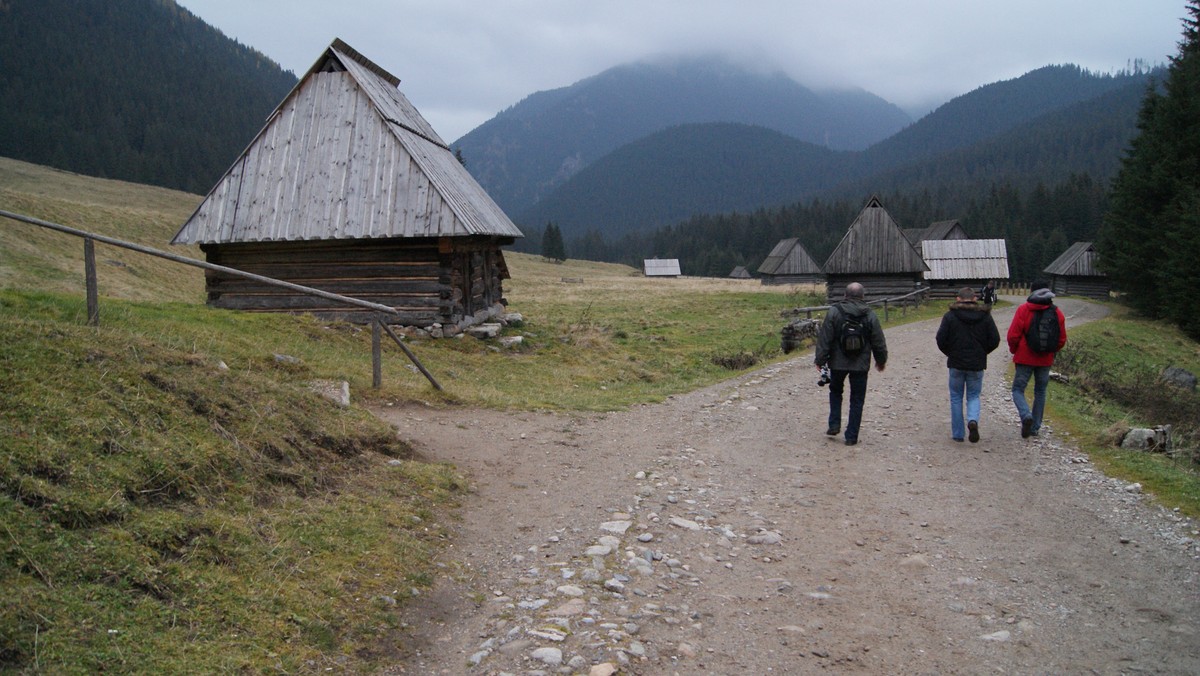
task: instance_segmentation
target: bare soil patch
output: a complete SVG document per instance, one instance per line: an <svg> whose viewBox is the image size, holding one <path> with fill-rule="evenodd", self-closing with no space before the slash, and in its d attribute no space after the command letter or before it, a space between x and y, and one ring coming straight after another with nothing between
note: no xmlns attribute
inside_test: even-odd
<svg viewBox="0 0 1200 676"><path fill-rule="evenodd" d="M611 414L546 414L406 406L378 410L425 458L457 464L472 483L435 589L407 606L405 655L391 673L575 673L686 674L811 673L819 670L872 673L1200 673L1200 560L1193 523L1152 504L1136 487L1104 477L1049 422L1040 437L1023 440L1008 392L1006 347L993 354L985 381L980 443L955 443L949 433L945 362L934 344L935 321L887 330L891 359L885 373L872 371L860 444L850 448L824 435L828 393L817 385L810 349L781 364L660 403ZM1070 299L1060 302L1072 326L1095 317L1104 308ZM1002 334L1012 316L1010 308L996 316ZM615 539L609 554L592 548Z"/></svg>

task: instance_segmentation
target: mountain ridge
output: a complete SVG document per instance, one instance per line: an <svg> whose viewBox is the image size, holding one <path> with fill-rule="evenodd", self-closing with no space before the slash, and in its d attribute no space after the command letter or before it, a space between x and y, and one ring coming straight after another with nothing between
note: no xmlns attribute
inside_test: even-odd
<svg viewBox="0 0 1200 676"><path fill-rule="evenodd" d="M625 63L566 87L532 94L451 144L464 153L469 171L507 212L522 212L587 165L620 146L669 127L702 122L732 122L762 126L814 144L837 149L864 148L911 123L911 118L898 107L862 90L816 92L779 73L753 73L716 57Z"/></svg>

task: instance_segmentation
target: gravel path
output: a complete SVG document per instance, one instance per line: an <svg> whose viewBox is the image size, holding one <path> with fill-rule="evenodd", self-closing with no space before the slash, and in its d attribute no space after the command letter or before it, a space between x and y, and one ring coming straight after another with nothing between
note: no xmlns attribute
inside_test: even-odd
<svg viewBox="0 0 1200 676"><path fill-rule="evenodd" d="M985 381L980 443L957 443L950 440L944 359L933 344L936 320L887 330L891 360L885 373L871 372L860 445L850 448L823 436L828 397L811 364L811 349L789 361L666 402L612 414L538 414L407 406L378 410L428 459L455 463L472 483L435 588L409 605L403 658L389 672L421 674L745 674L835 672L892 673L1200 673L1200 551L1195 523L1149 503L1138 487L1105 477L1048 422L1041 436L1023 441L1005 381L1006 347L994 353ZM1061 302L1071 326L1103 314L1100 306L1067 299ZM996 313L1002 334L1011 318L1012 308Z"/></svg>

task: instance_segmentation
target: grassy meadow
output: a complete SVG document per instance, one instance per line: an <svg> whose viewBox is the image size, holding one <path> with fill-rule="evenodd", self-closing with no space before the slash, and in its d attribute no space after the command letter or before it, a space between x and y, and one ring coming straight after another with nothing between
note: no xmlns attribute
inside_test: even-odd
<svg viewBox="0 0 1200 676"><path fill-rule="evenodd" d="M823 302L820 288L764 287L754 280L648 279L626 266L578 261L555 264L530 255L505 254L513 278L504 284L511 309L525 318L504 332L524 339L513 349L468 337L407 342L446 390L438 393L385 338L382 389L371 389L370 332L361 327L297 316L216 311L203 306L203 272L98 243L100 327L85 326L81 241L0 217L0 591L0 671L53 673L373 670L403 650L405 630L398 607L427 586L456 503L468 488L452 467L418 462L391 430L360 406L394 401L521 410L609 411L652 401L728 378L741 367L780 360L781 312ZM80 176L0 158L0 208L198 258L199 249L166 244L201 199L196 195ZM1053 390L1054 410L1109 470L1163 492L1163 502L1200 515L1200 495L1191 466L1176 460L1111 452L1105 444L1115 425L1155 422L1128 404L1108 401L1109 386L1078 384ZM1200 372L1197 344L1118 312L1113 318L1072 332L1072 342L1101 335L1094 357L1103 364L1169 362ZM349 380L355 405L345 410L309 391L310 380ZM892 314L892 323L940 316L942 304Z"/></svg>

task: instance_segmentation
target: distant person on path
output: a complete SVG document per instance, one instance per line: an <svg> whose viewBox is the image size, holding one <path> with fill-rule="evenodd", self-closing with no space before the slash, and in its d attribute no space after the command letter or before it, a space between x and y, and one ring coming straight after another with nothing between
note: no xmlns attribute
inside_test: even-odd
<svg viewBox="0 0 1200 676"><path fill-rule="evenodd" d="M997 300L997 295L994 280L989 280L980 291L979 296L979 300L984 304L990 306L994 306Z"/></svg>
<svg viewBox="0 0 1200 676"><path fill-rule="evenodd" d="M865 290L862 284L856 282L847 285L843 300L833 304L828 311L818 334L814 362L818 368L827 366L830 370L829 396L830 408L826 435L837 436L841 431L841 412L845 380L850 380L850 398L848 416L844 437L846 446L857 445L872 355L875 359L877 371L885 370L888 354L882 327L876 315L865 302Z"/></svg>
<svg viewBox="0 0 1200 676"><path fill-rule="evenodd" d="M978 442L981 405L980 396L988 355L1000 345L1000 337L988 304L978 302L973 288L965 287L959 290L956 300L944 315L936 335L936 342L940 351L946 355L949 372L949 393L951 417L951 436L954 441L962 442L967 434L972 443ZM966 403L966 421L964 427L964 394Z"/></svg>
<svg viewBox="0 0 1200 676"><path fill-rule="evenodd" d="M1021 419L1021 437L1025 438L1038 435L1042 425L1050 368L1054 361L1055 355L1066 344L1067 334L1064 315L1053 303L1054 293L1049 290L1047 282L1035 282L1031 287L1031 293L1025 302L1017 308L1007 333L1007 341L1015 366L1015 373L1012 384L1012 398ZM1034 401L1032 411L1024 394L1031 376L1034 380Z"/></svg>

